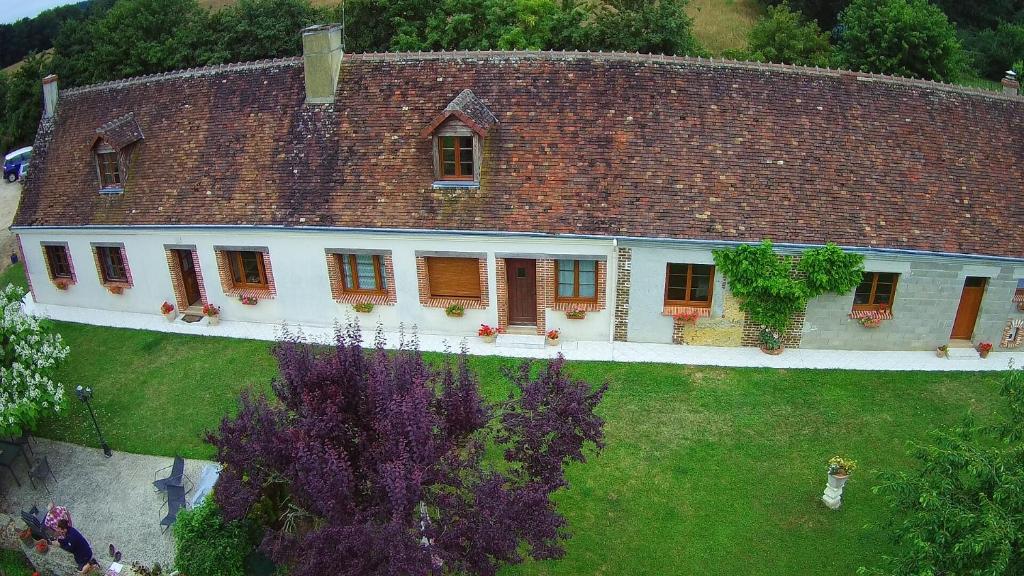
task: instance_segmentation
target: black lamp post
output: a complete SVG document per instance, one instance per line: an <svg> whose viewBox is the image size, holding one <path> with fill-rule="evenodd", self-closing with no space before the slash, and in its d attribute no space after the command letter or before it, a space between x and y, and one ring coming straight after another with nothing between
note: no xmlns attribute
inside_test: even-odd
<svg viewBox="0 0 1024 576"><path fill-rule="evenodd" d="M85 403L88 408L92 421L99 437L104 454L108 458L112 456L112 452L109 446L105 440L99 427L89 400L92 398L92 392L91 388L84 388L80 385L76 387L76 394L79 399Z"/></svg>

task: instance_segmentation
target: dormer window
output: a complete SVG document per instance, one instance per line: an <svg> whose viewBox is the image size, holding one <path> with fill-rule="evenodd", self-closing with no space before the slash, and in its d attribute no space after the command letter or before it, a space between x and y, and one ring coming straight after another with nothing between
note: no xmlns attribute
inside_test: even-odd
<svg viewBox="0 0 1024 576"><path fill-rule="evenodd" d="M488 135L497 125L497 119L482 101L467 89L458 94L432 122L422 130L421 135L432 139L432 143L435 187L475 187L480 180L481 164L481 152L484 142Z"/></svg>
<svg viewBox="0 0 1024 576"><path fill-rule="evenodd" d="M474 167L473 136L439 136L438 141L438 152L440 160L440 175L442 180L473 180L475 172Z"/></svg>
<svg viewBox="0 0 1024 576"><path fill-rule="evenodd" d="M118 189L122 188L122 181L117 152L107 144L104 143L96 148L96 159L101 189Z"/></svg>
<svg viewBox="0 0 1024 576"><path fill-rule="evenodd" d="M100 189L102 193L120 193L123 189L131 161L139 144L143 139L142 131L132 114L127 114L103 125L96 130L97 136L93 146L93 151L95 158Z"/></svg>

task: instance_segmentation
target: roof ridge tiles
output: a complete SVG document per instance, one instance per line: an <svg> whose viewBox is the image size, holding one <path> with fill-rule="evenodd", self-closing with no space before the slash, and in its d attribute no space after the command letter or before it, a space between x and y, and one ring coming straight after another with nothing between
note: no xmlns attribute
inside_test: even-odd
<svg viewBox="0 0 1024 576"><path fill-rule="evenodd" d="M67 96L111 88L119 88L141 83L192 76L207 76L224 72L251 70L279 66L301 64L302 60L301 56L268 59L245 62L224 63L200 67L182 69L145 75L136 76L108 81L61 90L62 96Z"/></svg>
<svg viewBox="0 0 1024 576"><path fill-rule="evenodd" d="M782 63L749 61L710 57L618 52L564 50L558 51L540 51L461 50L425 52L362 52L345 55L352 61L448 60L508 58L523 59L583 59L676 65L692 65L796 73L818 76L854 75L858 79L886 82L892 84L1005 100L1018 101L1019 97L985 89L935 81L852 70L825 68ZM302 56L220 64L132 77L62 90L65 96L106 89L120 88L141 83L194 76L206 76L222 73L301 64Z"/></svg>

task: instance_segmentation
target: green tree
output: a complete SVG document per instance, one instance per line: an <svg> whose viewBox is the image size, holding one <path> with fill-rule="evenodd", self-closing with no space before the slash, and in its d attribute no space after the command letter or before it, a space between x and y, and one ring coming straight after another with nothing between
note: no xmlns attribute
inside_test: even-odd
<svg viewBox="0 0 1024 576"><path fill-rule="evenodd" d="M633 52L676 55L707 55L692 33L692 19L684 12L688 0L661 0L654 2L643 0L619 0L609 3L608 9L597 12L591 24L584 20L574 31L576 41L572 47L577 49Z"/></svg>
<svg viewBox="0 0 1024 576"><path fill-rule="evenodd" d="M4 97L3 114L0 118L0 154L13 148L32 144L42 112L42 91L41 82L48 68L48 58L41 55L30 54L18 69L4 81Z"/></svg>
<svg viewBox="0 0 1024 576"><path fill-rule="evenodd" d="M969 575L1008 576L1024 574L1024 373L1020 370L1009 370L999 393L1008 404L997 425L980 425L970 418L952 429L932 432L933 443L912 445L911 453L920 466L913 472L890 472L882 475L882 483L872 490L886 498L893 511L893 536L898 552L886 560L884 569L860 569L859 574L880 574L897 576L954 574Z"/></svg>
<svg viewBox="0 0 1024 576"><path fill-rule="evenodd" d="M793 10L785 2L777 6L769 7L767 16L758 22L750 31L748 37L749 57L754 60L813 66L824 66L830 63L832 51L828 33L823 32L815 21L807 22L800 13Z"/></svg>
<svg viewBox="0 0 1024 576"><path fill-rule="evenodd" d="M925 0L854 0L843 12L840 19L844 29L839 48L842 64L855 70L920 78L947 82L959 79L967 62L955 30L941 9Z"/></svg>
<svg viewBox="0 0 1024 576"><path fill-rule="evenodd" d="M850 0L767 0L767 4L772 5L788 4L794 10L803 14L806 18L818 22L820 26L826 29L831 29L837 22L838 16L843 9L850 3Z"/></svg>
<svg viewBox="0 0 1024 576"><path fill-rule="evenodd" d="M175 567L184 573L208 576L241 576L245 575L244 563L246 555L255 547L248 535L247 521L230 522L223 519L212 497L208 497L199 505L192 509L182 511L177 518L173 528L175 543Z"/></svg>
<svg viewBox="0 0 1024 576"><path fill-rule="evenodd" d="M975 69L979 76L993 80L1000 80L1006 71L1018 60L1024 59L1024 24L1016 24L1001 22L996 29L984 29L973 31L969 30L961 31L961 37Z"/></svg>
<svg viewBox="0 0 1024 576"><path fill-rule="evenodd" d="M200 59L206 63L240 62L297 55L301 54L301 29L319 22L320 13L312 7L307 0L241 0L211 15L209 36L216 39ZM201 26L207 23L199 19L193 24Z"/></svg>

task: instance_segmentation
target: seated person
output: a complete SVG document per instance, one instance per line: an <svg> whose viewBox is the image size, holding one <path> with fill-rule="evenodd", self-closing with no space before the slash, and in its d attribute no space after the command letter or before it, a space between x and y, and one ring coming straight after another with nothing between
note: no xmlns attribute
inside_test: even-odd
<svg viewBox="0 0 1024 576"><path fill-rule="evenodd" d="M79 531L71 526L67 519L62 518L58 522L56 532L58 536L58 542L61 548L73 554L76 563L81 575L87 574L100 567L93 555L92 549L89 544Z"/></svg>

